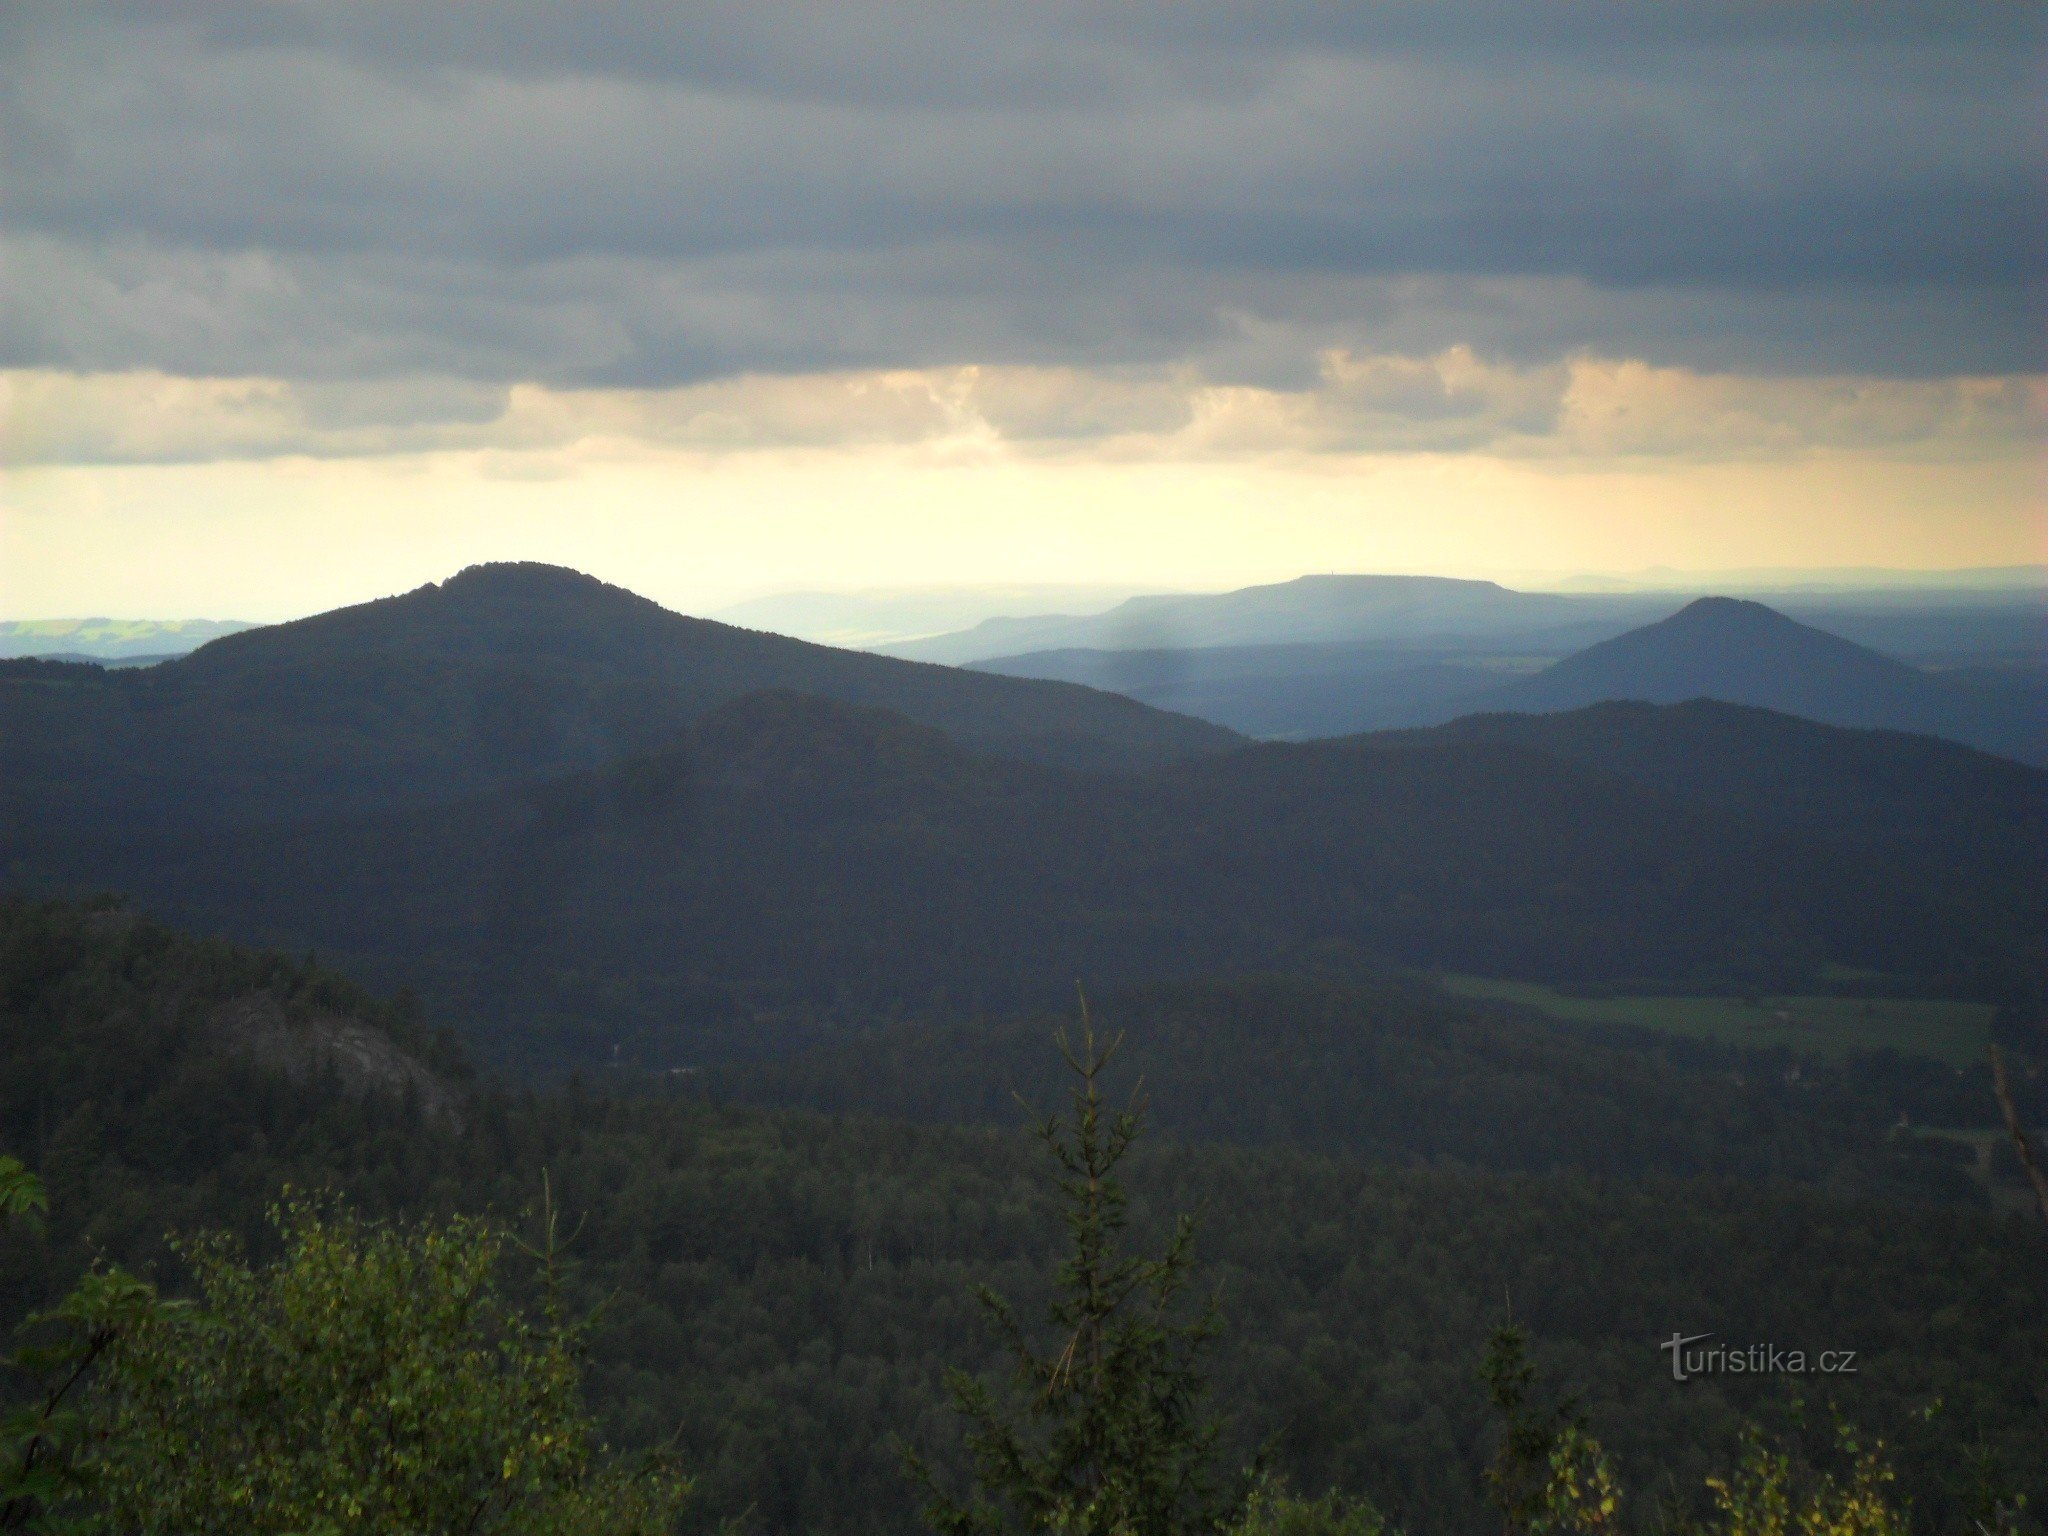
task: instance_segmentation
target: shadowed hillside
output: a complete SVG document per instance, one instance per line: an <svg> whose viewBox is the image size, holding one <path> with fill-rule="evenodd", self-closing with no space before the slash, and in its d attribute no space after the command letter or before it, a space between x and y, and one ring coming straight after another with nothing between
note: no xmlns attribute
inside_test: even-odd
<svg viewBox="0 0 2048 1536"><path fill-rule="evenodd" d="M1672 705L1612 702L1545 715L1474 714L1428 730L1380 733L1352 738L1356 746L1397 747L1422 741L1509 741L1725 810L1873 849L1915 849L2024 877L2048 858L2048 773L1940 739L1891 731L1846 730L1755 707L1698 699Z"/></svg>
<svg viewBox="0 0 2048 1536"><path fill-rule="evenodd" d="M19 875L73 887L116 888L211 928L350 957L377 980L416 984L482 1034L491 1059L561 1065L629 1045L660 1062L780 1049L805 1020L946 1002L971 1007L1058 996L1078 973L1106 984L1287 964L1404 964L1548 980L1778 989L1830 962L1879 969L1999 998L2040 972L2039 896L2012 899L2029 844L1921 815L1922 843L1846 835L1820 815L1803 824L1511 740L1440 738L1249 748L1138 776L1096 775L976 755L901 716L775 693L714 710L661 752L427 810L272 826L19 838L4 851ZM2037 794L2039 775L1966 753L1940 788L2014 772Z"/></svg>
<svg viewBox="0 0 2048 1536"><path fill-rule="evenodd" d="M485 565L405 595L228 637L142 673L26 661L0 665L0 809L19 826L148 824L169 817L215 821L275 820L447 800L495 785L527 781L657 747L699 714L740 695L776 686L900 712L985 752L1091 768L1135 770L1233 744L1225 729L1071 685L992 678L820 646L674 614L617 587L552 566Z"/></svg>

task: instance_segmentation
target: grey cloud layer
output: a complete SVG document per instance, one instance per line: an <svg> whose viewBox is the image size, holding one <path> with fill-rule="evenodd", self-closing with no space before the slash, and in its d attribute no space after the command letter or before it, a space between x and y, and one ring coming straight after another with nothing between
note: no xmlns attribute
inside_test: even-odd
<svg viewBox="0 0 2048 1536"><path fill-rule="evenodd" d="M589 456L654 450L701 454L816 448L927 449L956 464L992 451L1095 461L1469 451L1570 460L1785 458L1818 450L1877 450L1927 461L2039 451L2048 380L1894 379L1716 375L1597 357L1523 367L1490 362L1461 346L1430 357L1328 353L1308 388L1208 384L1187 369L1164 375L1063 368L964 368L731 378L667 389L551 390L541 385L492 386L454 378L363 381L191 378L149 373L0 372L0 460L13 464L169 463L282 457L362 457L445 452L540 456L526 471L552 473Z"/></svg>
<svg viewBox="0 0 2048 1536"><path fill-rule="evenodd" d="M1422 354L1459 343L1530 364L1588 349L1698 367L1792 372L1997 373L2041 366L2040 11L2024 6L1472 4L1018 7L361 4L149 5L16 10L0 32L1 255L12 300L0 315L0 365L316 378L408 375L652 387L750 372L962 364L1192 365L1220 383L1301 384L1327 348Z"/></svg>

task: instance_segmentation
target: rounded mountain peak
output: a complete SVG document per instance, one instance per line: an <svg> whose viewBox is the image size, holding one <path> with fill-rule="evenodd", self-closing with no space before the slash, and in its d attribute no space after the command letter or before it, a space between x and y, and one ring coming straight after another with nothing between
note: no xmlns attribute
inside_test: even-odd
<svg viewBox="0 0 2048 1536"><path fill-rule="evenodd" d="M631 617L689 622L636 593L571 568L538 562L495 562L470 565L439 584L431 584L411 594L431 610L446 613L544 612L560 616L580 614L608 621Z"/></svg>
<svg viewBox="0 0 2048 1536"><path fill-rule="evenodd" d="M1767 604L1755 600L1715 595L1709 595L1694 599L1665 622L1672 625L1759 626L1797 626L1796 622Z"/></svg>
<svg viewBox="0 0 2048 1536"><path fill-rule="evenodd" d="M503 594L531 594L573 592L595 592L609 589L609 584L572 568L540 562L506 561L479 563L465 567L439 585L441 591L451 593Z"/></svg>

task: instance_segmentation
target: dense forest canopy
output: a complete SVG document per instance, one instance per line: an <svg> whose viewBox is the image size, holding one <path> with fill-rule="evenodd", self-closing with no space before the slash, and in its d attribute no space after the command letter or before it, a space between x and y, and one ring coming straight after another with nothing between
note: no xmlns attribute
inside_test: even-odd
<svg viewBox="0 0 2048 1536"><path fill-rule="evenodd" d="M589 1368L594 1407L619 1442L646 1445L670 1435L699 1488L689 1516L702 1529L747 1510L764 1530L904 1531L916 1504L888 1446L900 1434L952 1456L939 1379L946 1365L995 1366L967 1290L984 1279L1031 1304L1058 1237L1018 1119L982 1128L721 1104L726 1090L605 1092L574 1084L540 1095L471 1084L445 1036L315 964L185 937L115 908L11 906L0 926L0 1135L48 1180L53 1215L45 1233L0 1236L0 1306L10 1318L49 1301L96 1252L182 1285L164 1232L222 1226L268 1252L263 1212L282 1186L346 1190L367 1214L528 1211L547 1172L561 1207L586 1219L569 1282L584 1301L614 1295ZM1825 1091L1842 1102L1772 1178L1623 1178L1560 1153L1548 1173L1490 1171L1483 1135L1428 1139L1432 1084L1418 1078L1413 1101L1391 1087L1355 1112L1393 1125L1306 1151L1241 1118L1204 1121L1187 1080L1159 1084L1160 1117L1196 1135L1144 1148L1130 1173L1135 1230L1155 1234L1175 1211L1202 1211L1201 1260L1225 1302L1216 1390L1244 1408L1239 1449L1271 1437L1278 1462L1306 1488L1336 1484L1372 1497L1407 1530L1456 1532L1481 1526L1487 1410L1475 1363L1507 1290L1548 1371L1582 1388L1592 1417L1632 1478L1666 1469L1690 1486L1732 1452L1741 1413L1784 1414L1784 1384L1726 1376L1674 1385L1655 1346L1674 1330L1861 1350L1864 1368L1826 1391L1896 1445L1904 1488L1937 1527L1961 1517L1975 1454L2040 1503L2048 1460L2048 1239L2024 1212L1996 1213L1962 1181L1905 1188L1857 1098L1878 1088L1846 1078ZM1255 987L1106 1007L1146 1043L1145 1010L1184 1021L1152 1039L1148 1076L1205 1014L1256 1020L1275 999ZM1384 1051L1421 1004L1294 995L1308 1038L1366 1014ZM354 1026L430 1073L441 1097L346 1050L279 1051L274 1038L340 1041ZM1637 1144L1655 1147L1672 1107L1617 1090L1612 1115L1642 1104ZM1360 1160L1345 1141L1384 1153L1406 1112L1424 1129L1396 1162ZM1535 1040L1465 1025L1477 1083L1488 1052ZM1585 1110L1503 1098L1488 1120ZM1864 1163L1860 1188L1827 1162Z"/></svg>
<svg viewBox="0 0 2048 1536"><path fill-rule="evenodd" d="M1833 964L1881 972L1907 988L2019 1006L2041 994L2048 915L2038 880L2041 773L1914 738L1869 738L1747 711L1652 710L1549 722L1527 742L1502 728L1340 744L1256 746L1138 775L1106 775L980 756L896 715L775 692L716 708L661 751L428 809L231 828L173 821L128 834L19 822L5 852L17 878L63 889L119 889L202 927L338 956L382 984L413 986L494 1060L539 1065L610 1059L615 1047L661 1067L779 1048L787 1032L816 1017L862 1020L908 1009L1002 1007L1060 996L1077 973L1113 985L1247 968L1400 966L1685 990L1788 991Z"/></svg>
<svg viewBox="0 0 2048 1536"><path fill-rule="evenodd" d="M1386 732L1352 738L1361 747L1396 746L1423 740L1514 742L1743 816L1756 817L1875 850L1953 857L1947 850L1961 849L1972 867L1993 867L2010 880L2048 853L2048 791L2041 771L1937 739L1893 731L1848 731L1762 709L1697 699L1672 705L1612 701L1556 714L1474 714L1425 732Z"/></svg>

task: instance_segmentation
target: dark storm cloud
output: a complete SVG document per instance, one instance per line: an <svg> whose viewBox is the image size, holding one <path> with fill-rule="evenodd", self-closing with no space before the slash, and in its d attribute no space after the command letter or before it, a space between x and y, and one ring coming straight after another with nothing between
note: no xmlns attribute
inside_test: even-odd
<svg viewBox="0 0 2048 1536"><path fill-rule="evenodd" d="M2044 258L2038 95L2043 13L2028 6L1462 4L1111 7L414 4L149 5L16 10L0 32L6 305L0 364L343 377L407 374L658 385L737 372L948 363L1194 364L1215 378L1289 383L1325 348L1426 351L1461 343L1529 362L1589 349L1700 366L1792 371L1997 372L2041 366L2034 286Z"/></svg>

